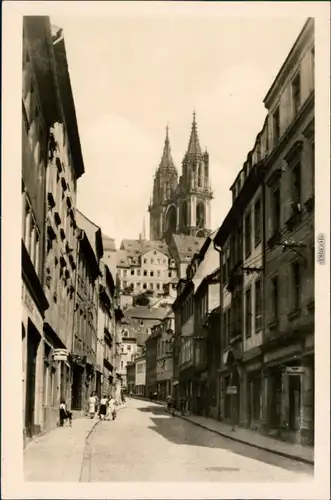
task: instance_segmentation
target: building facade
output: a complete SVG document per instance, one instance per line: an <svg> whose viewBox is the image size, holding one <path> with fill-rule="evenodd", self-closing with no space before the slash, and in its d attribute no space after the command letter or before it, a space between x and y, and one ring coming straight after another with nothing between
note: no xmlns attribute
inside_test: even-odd
<svg viewBox="0 0 331 500"><path fill-rule="evenodd" d="M47 86L47 82L42 79L38 70L38 63L34 49L37 43L40 47L40 51L47 52L47 38L51 39L51 29L47 19L41 18L39 24L35 18L25 18L23 24L22 132L22 355L23 433L24 443L35 434L42 430L44 422L43 407L43 368L44 346L43 324L45 313L49 306L43 288L44 242L45 229L44 222L46 217L45 200L46 170L48 159L48 146L47 142L48 128L51 121L50 110L44 106L40 93L51 90ZM50 82L55 77L49 66L48 70Z"/></svg>
<svg viewBox="0 0 331 500"><path fill-rule="evenodd" d="M290 440L312 443L314 432L314 153L314 20L309 18L264 100L268 113L269 135L269 152L265 180L266 202L266 248L265 271L266 286L265 301L266 313L265 321L263 391L263 424L266 429L276 432Z"/></svg>
<svg viewBox="0 0 331 500"><path fill-rule="evenodd" d="M77 223L79 230L78 263L76 286L74 321L74 333L72 353L72 381L71 402L73 410L87 411L88 398L96 386L96 376L97 332L97 321L99 301L100 260L103 254L102 239L100 229L80 212L76 210Z"/></svg>
<svg viewBox="0 0 331 500"><path fill-rule="evenodd" d="M97 395L100 399L103 394L113 394L113 382L116 377L115 372L115 355L116 351L115 334L115 320L114 305L115 283L108 267L104 262L100 262L99 291L97 326L96 366L95 364L96 377L95 386Z"/></svg>
<svg viewBox="0 0 331 500"><path fill-rule="evenodd" d="M146 349L143 349L142 353L136 357L135 362L135 393L137 396L146 397L147 393L146 392Z"/></svg>
<svg viewBox="0 0 331 500"><path fill-rule="evenodd" d="M167 396L172 395L173 369L173 351L172 347L174 331L174 314L172 310L169 310L163 320L155 327L157 331L156 360L156 383L157 387L156 390L159 400L166 401Z"/></svg>
<svg viewBox="0 0 331 500"><path fill-rule="evenodd" d="M74 290L76 263L76 232L75 209L77 180L84 172L79 136L66 57L66 52L62 30L51 26L49 18L44 16L26 16L23 23L23 97L22 101L23 119L23 211L27 221L23 234L30 259L39 270L39 275L49 306L43 322L42 342L36 337L23 346L23 352L27 351L29 380L28 386L34 386L38 399L37 406L29 400L29 409L25 416L29 421L38 419L34 430L47 430L54 427L58 419L58 407L60 396L70 400L70 367L68 355L71 349L73 328ZM27 194L32 188L33 165L37 166L37 176L34 182L34 202ZM24 166L25 162L30 162L29 174ZM28 270L27 263L22 262L22 267ZM28 434L32 433L30 424ZM41 226L41 214L44 221Z"/></svg>
<svg viewBox="0 0 331 500"><path fill-rule="evenodd" d="M175 295L175 287L171 286L169 290L166 290L166 286L173 279L177 277L176 263L170 256L167 245L163 242L159 241L148 241L142 240L123 240L119 252L118 250L117 271L120 283L120 290L123 297L123 301L127 301L129 306L133 305L132 297L141 294L148 294L149 299L152 304L159 301L164 297L166 291L170 297Z"/></svg>
<svg viewBox="0 0 331 500"><path fill-rule="evenodd" d="M254 146L232 187L233 204L214 241L220 251L221 279L221 317L220 418L292 441L312 444L314 425L314 229L314 21L309 18L265 98L268 113L262 130L258 135Z"/></svg>
<svg viewBox="0 0 331 500"><path fill-rule="evenodd" d="M135 361L132 361L127 363L126 368L127 391L129 395L135 393L136 383L136 365Z"/></svg>

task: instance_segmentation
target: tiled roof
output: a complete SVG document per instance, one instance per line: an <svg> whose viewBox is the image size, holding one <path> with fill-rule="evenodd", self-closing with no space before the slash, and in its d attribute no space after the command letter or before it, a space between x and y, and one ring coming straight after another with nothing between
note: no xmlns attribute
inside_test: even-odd
<svg viewBox="0 0 331 500"><path fill-rule="evenodd" d="M116 246L115 239L108 236L104 234L102 234L102 238L104 250L107 251L116 251Z"/></svg>
<svg viewBox="0 0 331 500"><path fill-rule="evenodd" d="M76 219L78 227L84 231L96 256L97 256L97 242L96 238L97 236L97 232L100 231L100 227L98 226L77 209L76 210Z"/></svg>
<svg viewBox="0 0 331 500"><path fill-rule="evenodd" d="M117 267L130 267L129 260L128 262L128 257L126 251L122 250L118 250L117 253Z"/></svg>
<svg viewBox="0 0 331 500"><path fill-rule="evenodd" d="M133 307L126 310L124 313L126 317L155 320L162 320L165 316L167 313L167 309L162 307L156 308L150 308L142 306L136 306L138 307Z"/></svg>
<svg viewBox="0 0 331 500"><path fill-rule="evenodd" d="M194 111L193 117L192 128L188 147L187 154L190 155L194 156L202 154L198 136L197 129L196 116Z"/></svg>
<svg viewBox="0 0 331 500"><path fill-rule="evenodd" d="M168 247L166 243L162 241L154 241L134 239L124 239L121 244L121 249L126 251L128 257L130 257L142 255L152 250L157 250L163 253L169 257L169 251Z"/></svg>
<svg viewBox="0 0 331 500"><path fill-rule="evenodd" d="M193 255L199 252L206 239L206 238L197 237L193 236L185 235L174 234L173 236L175 244L176 244L177 250L180 256L181 260L185 260L192 259Z"/></svg>

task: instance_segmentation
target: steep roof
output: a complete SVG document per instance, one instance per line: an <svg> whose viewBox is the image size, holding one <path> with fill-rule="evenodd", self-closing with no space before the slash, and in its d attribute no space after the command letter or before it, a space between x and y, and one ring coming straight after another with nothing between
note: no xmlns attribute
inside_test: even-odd
<svg viewBox="0 0 331 500"><path fill-rule="evenodd" d="M177 173L176 167L175 167L172 156L171 151L169 136L169 129L167 125L166 130L166 135L163 152L161 160L159 167L161 169L169 170L173 170Z"/></svg>
<svg viewBox="0 0 331 500"><path fill-rule="evenodd" d="M128 260L127 252L124 250L118 250L116 255L117 261L117 266L120 267L130 267L130 264Z"/></svg>
<svg viewBox="0 0 331 500"><path fill-rule="evenodd" d="M194 110L190 139L187 151L187 153L185 154L194 156L198 155L202 155L202 153L200 145L198 136L196 118L196 114Z"/></svg>
<svg viewBox="0 0 331 500"><path fill-rule="evenodd" d="M116 251L116 246L115 239L106 235L103 233L102 232L102 236L103 246L104 250L111 251Z"/></svg>
<svg viewBox="0 0 331 500"><path fill-rule="evenodd" d="M217 234L218 230L215 230L208 238L205 245L204 252L202 256L203 259L199 265L193 279L196 292L203 280L208 276L214 272L219 268L220 262L219 252L214 248L213 241Z"/></svg>
<svg viewBox="0 0 331 500"><path fill-rule="evenodd" d="M181 260L187 260L192 258L194 254L198 253L206 240L206 238L187 235L173 234L173 239L177 248L177 250Z"/></svg>
<svg viewBox="0 0 331 500"><path fill-rule="evenodd" d="M93 222L89 219L76 208L76 219L78 227L84 231L96 256L98 261L103 255L103 247L100 227Z"/></svg>
<svg viewBox="0 0 331 500"><path fill-rule="evenodd" d="M152 241L140 239L123 239L121 245L121 250L125 250L128 257L130 257L142 255L152 250L157 250L166 255L170 256L168 247L166 243L162 241Z"/></svg>
<svg viewBox="0 0 331 500"><path fill-rule="evenodd" d="M158 308L150 308L142 306L137 306L127 309L124 313L125 317L132 318L156 320L162 320L165 316L167 313L167 309L162 307Z"/></svg>

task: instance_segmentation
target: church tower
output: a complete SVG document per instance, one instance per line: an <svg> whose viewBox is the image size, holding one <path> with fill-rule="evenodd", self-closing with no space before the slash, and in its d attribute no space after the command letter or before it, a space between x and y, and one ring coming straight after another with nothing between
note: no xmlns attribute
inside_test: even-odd
<svg viewBox="0 0 331 500"><path fill-rule="evenodd" d="M178 208L177 233L190 235L200 237L206 237L210 232L210 206L212 198L212 194L209 177L209 155L207 149L203 154L199 141L197 129L196 116L194 111L190 137L187 151L182 162L182 173L177 190L177 204Z"/></svg>
<svg viewBox="0 0 331 500"><path fill-rule="evenodd" d="M175 196L176 196L176 188L178 184L178 173L172 158L169 136L169 129L167 125L166 130L166 135L162 157L154 178L153 191L152 199L149 206L150 220L150 240L161 240L170 236L171 234L176 232L177 216Z"/></svg>

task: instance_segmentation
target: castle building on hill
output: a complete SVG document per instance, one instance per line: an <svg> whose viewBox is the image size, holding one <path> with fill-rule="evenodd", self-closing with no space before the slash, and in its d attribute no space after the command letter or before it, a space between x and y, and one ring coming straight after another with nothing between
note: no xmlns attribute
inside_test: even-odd
<svg viewBox="0 0 331 500"><path fill-rule="evenodd" d="M207 149L203 154L198 137L196 116L194 111L190 137L188 147L182 162L182 173L178 180L178 173L172 157L169 136L169 131L167 126L163 152L160 164L155 174L152 199L149 206L150 220L150 240L164 240L169 244L173 234L179 234L206 238L210 232L210 206L212 195L209 178L209 156Z"/></svg>
<svg viewBox="0 0 331 500"><path fill-rule="evenodd" d="M117 254L117 279L119 284L122 307L130 307L133 303L133 296L141 294L149 294L151 307L159 307L166 298L167 305L172 303L176 295L178 280L185 277L187 266L195 254L199 252L206 238L210 233L210 206L212 198L209 176L209 155L207 151L202 152L198 137L196 117L194 112L190 137L188 147L182 162L182 172L179 178L172 156L170 143L168 126L166 130L166 136L161 161L156 171L154 180L152 200L149 206L150 218L150 240L146 240L144 227L139 239L123 240Z"/></svg>

